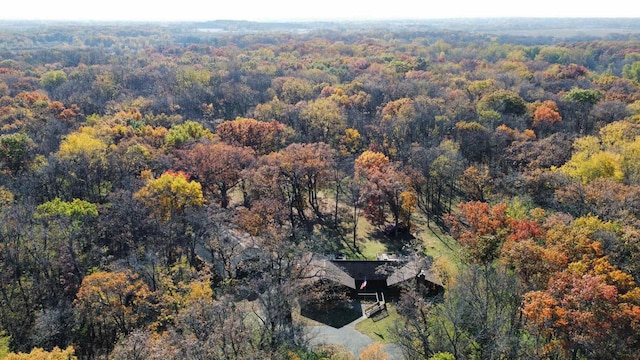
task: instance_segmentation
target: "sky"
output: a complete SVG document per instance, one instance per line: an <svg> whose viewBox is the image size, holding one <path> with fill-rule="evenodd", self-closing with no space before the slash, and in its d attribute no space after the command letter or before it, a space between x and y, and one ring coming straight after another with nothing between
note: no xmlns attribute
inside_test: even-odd
<svg viewBox="0 0 640 360"><path fill-rule="evenodd" d="M0 9L0 20L148 21L202 21L223 19L228 20L270 21L359 20L418 19L449 18L534 17L611 17L640 18L640 6L632 5L633 1L625 0L588 1L584 0L535 0L523 2L512 0L320 0L312 1L292 0L110 0L1 0Z"/></svg>

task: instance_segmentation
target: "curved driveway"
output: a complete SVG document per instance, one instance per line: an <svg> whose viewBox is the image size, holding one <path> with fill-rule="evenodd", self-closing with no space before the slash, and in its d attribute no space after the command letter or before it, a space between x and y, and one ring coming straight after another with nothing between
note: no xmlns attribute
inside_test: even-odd
<svg viewBox="0 0 640 360"><path fill-rule="evenodd" d="M356 330L355 324L365 319L363 317L341 328L335 328L327 325L307 326L306 328L310 341L311 345L330 344L336 344L344 346L353 354L355 359L359 359L360 352L375 342L370 337ZM388 360L405 360L398 346L394 344L386 344L385 351L388 355Z"/></svg>

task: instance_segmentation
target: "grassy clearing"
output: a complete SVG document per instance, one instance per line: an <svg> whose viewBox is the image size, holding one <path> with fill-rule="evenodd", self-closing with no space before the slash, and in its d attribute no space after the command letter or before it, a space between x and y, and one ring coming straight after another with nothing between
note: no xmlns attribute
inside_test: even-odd
<svg viewBox="0 0 640 360"><path fill-rule="evenodd" d="M426 217L419 213L413 215L412 234L424 247L426 255L430 256L434 261L437 270L445 274L454 274L460 263L459 255L459 245L449 235L445 233L433 223L428 224ZM409 240L406 238L394 238L383 235L378 228L372 225L364 218L360 218L357 230L357 243L359 252L347 251L346 253L349 258L360 259L375 259L377 255L385 253L393 254L398 252Z"/></svg>
<svg viewBox="0 0 640 360"><path fill-rule="evenodd" d="M460 264L460 260L459 255L460 251L458 243L447 234L442 232L436 225L427 226L427 222L425 217L417 214L414 218L415 229L414 234L424 245L426 255L430 256L434 261L434 265L438 271L444 275L449 274L455 274Z"/></svg>
<svg viewBox="0 0 640 360"><path fill-rule="evenodd" d="M395 341L391 331L395 325L396 321L400 318L393 304L386 303L388 316L380 320L376 321L369 319L364 320L356 324L356 330L370 337L374 340L384 344L391 343Z"/></svg>
<svg viewBox="0 0 640 360"><path fill-rule="evenodd" d="M353 245L353 237L350 230L342 241L338 240L335 244L335 251L344 253L350 259L376 259L378 255L398 253L402 247L408 240L404 238L393 238L383 235L378 227L370 223L364 216L359 216L357 225L355 247ZM417 210L412 217L412 233L424 246L426 254L434 259L434 265L442 274L454 274L460 262L458 257L459 249L457 244L449 235L444 233L433 223L429 224L425 216ZM325 213L330 214L335 210L335 196L332 190L327 190L319 194L322 208ZM230 194L232 205L240 205L242 201L242 193L237 189ZM351 211L343 202L338 205L344 210ZM344 224L349 228L353 224Z"/></svg>
<svg viewBox="0 0 640 360"><path fill-rule="evenodd" d="M374 238L378 229L367 221L364 217L359 217L358 224L356 231L356 243L355 241L356 248L353 247L353 236L350 231L349 234L344 240L348 243L343 252L351 259L375 259L377 254L382 253L386 251L386 247L382 242L378 241ZM353 226L350 223L349 226Z"/></svg>
<svg viewBox="0 0 640 360"><path fill-rule="evenodd" d="M365 259L376 259L377 255L388 252L387 250L387 246L383 243L378 240L374 239L369 239L371 240L363 241L360 246L360 250L361 256Z"/></svg>

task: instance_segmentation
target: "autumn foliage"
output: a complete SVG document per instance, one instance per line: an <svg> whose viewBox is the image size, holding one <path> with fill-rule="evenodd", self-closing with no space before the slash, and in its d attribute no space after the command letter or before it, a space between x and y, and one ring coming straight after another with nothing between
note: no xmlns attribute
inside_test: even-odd
<svg viewBox="0 0 640 360"><path fill-rule="evenodd" d="M201 184L195 181L189 181L189 175L183 172L167 171L158 178L149 180L146 185L136 192L134 196L141 201L147 206L163 221L167 221L174 215L182 212L189 208L202 206L204 203Z"/></svg>
<svg viewBox="0 0 640 360"><path fill-rule="evenodd" d="M322 273L312 263L339 254L353 260L373 259L383 254L418 260L426 266L418 281L406 281L388 301L398 310L393 341L408 359L636 359L640 349L640 58L637 20L523 19L487 24L485 20L468 19L448 25L399 22L375 28L368 24L212 22L164 25L0 23L0 357L15 358L319 359L332 356L314 345L298 304L313 304L324 311L348 301L342 284L314 287ZM377 342L353 357L377 359L391 358ZM613 35L583 34L594 22L624 30ZM538 32L544 24L564 31ZM567 38L566 26L579 31Z"/></svg>
<svg viewBox="0 0 640 360"><path fill-rule="evenodd" d="M459 242L471 262L487 265L497 261L514 270L519 277L523 291L522 314L525 319L524 326L541 339L543 345L536 349L537 355L543 357L583 355L601 357L610 349L635 342L639 312L638 294L640 289L631 275L617 268L610 263L597 236L605 231L611 235L620 231L615 225L588 216L570 221L566 223L550 217L545 223L530 218L516 219L508 215L506 203L491 206L485 203L469 202L460 205L454 216L449 217L451 233ZM618 350L619 355L632 353Z"/></svg>
<svg viewBox="0 0 640 360"><path fill-rule="evenodd" d="M532 127L539 127L545 125L553 125L562 121L562 117L559 112L557 104L553 101L547 100L537 107L534 113Z"/></svg>

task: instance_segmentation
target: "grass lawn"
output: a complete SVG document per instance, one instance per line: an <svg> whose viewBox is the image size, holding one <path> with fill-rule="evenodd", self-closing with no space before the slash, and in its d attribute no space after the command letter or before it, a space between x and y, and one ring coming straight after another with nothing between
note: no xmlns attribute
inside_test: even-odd
<svg viewBox="0 0 640 360"><path fill-rule="evenodd" d="M374 321L370 318L362 321L356 324L356 330L370 337L374 340L384 344L395 342L390 330L395 326L395 322L400 318L393 304L391 302L386 304L388 316L378 321Z"/></svg>
<svg viewBox="0 0 640 360"><path fill-rule="evenodd" d="M417 212L413 215L412 224L412 233L419 242L423 244L426 255L430 256L434 261L434 265L444 276L456 273L460 260L458 256L459 252L459 245L448 234L444 233L433 223L428 227L425 216ZM359 219L357 231L357 243L359 252L345 251L348 257L354 259L376 259L376 256L384 253L391 254L395 253L409 240L401 238L394 238L383 235L378 228L370 224L364 217Z"/></svg>
<svg viewBox="0 0 640 360"><path fill-rule="evenodd" d="M424 245L426 254L434 260L434 265L439 272L443 275L451 275L456 273L460 263L459 253L460 254L459 244L447 234L442 232L434 223L429 227L424 216L414 215L414 234Z"/></svg>
<svg viewBox="0 0 640 360"><path fill-rule="evenodd" d="M376 239L370 239L367 241L362 241L360 247L360 253L364 259L376 259L377 255L388 252L387 245Z"/></svg>
<svg viewBox="0 0 640 360"><path fill-rule="evenodd" d="M371 224L361 213L358 219L358 224L356 230L356 242L357 248L353 248L353 238L350 229L341 244L337 244L337 251L344 253L350 259L367 259L371 260L384 253L391 254L398 253L408 240L400 237L396 238L385 236L379 227ZM449 235L444 233L433 223L429 226L425 215L417 211L412 214L412 228L411 233L424 244L425 253L433 258L436 265L449 274L453 273L459 262L457 258L458 250L458 245ZM319 194L325 212L331 213L335 205L335 198L331 189ZM345 204L341 203L340 206L348 210ZM348 228L351 224L344 224Z"/></svg>

